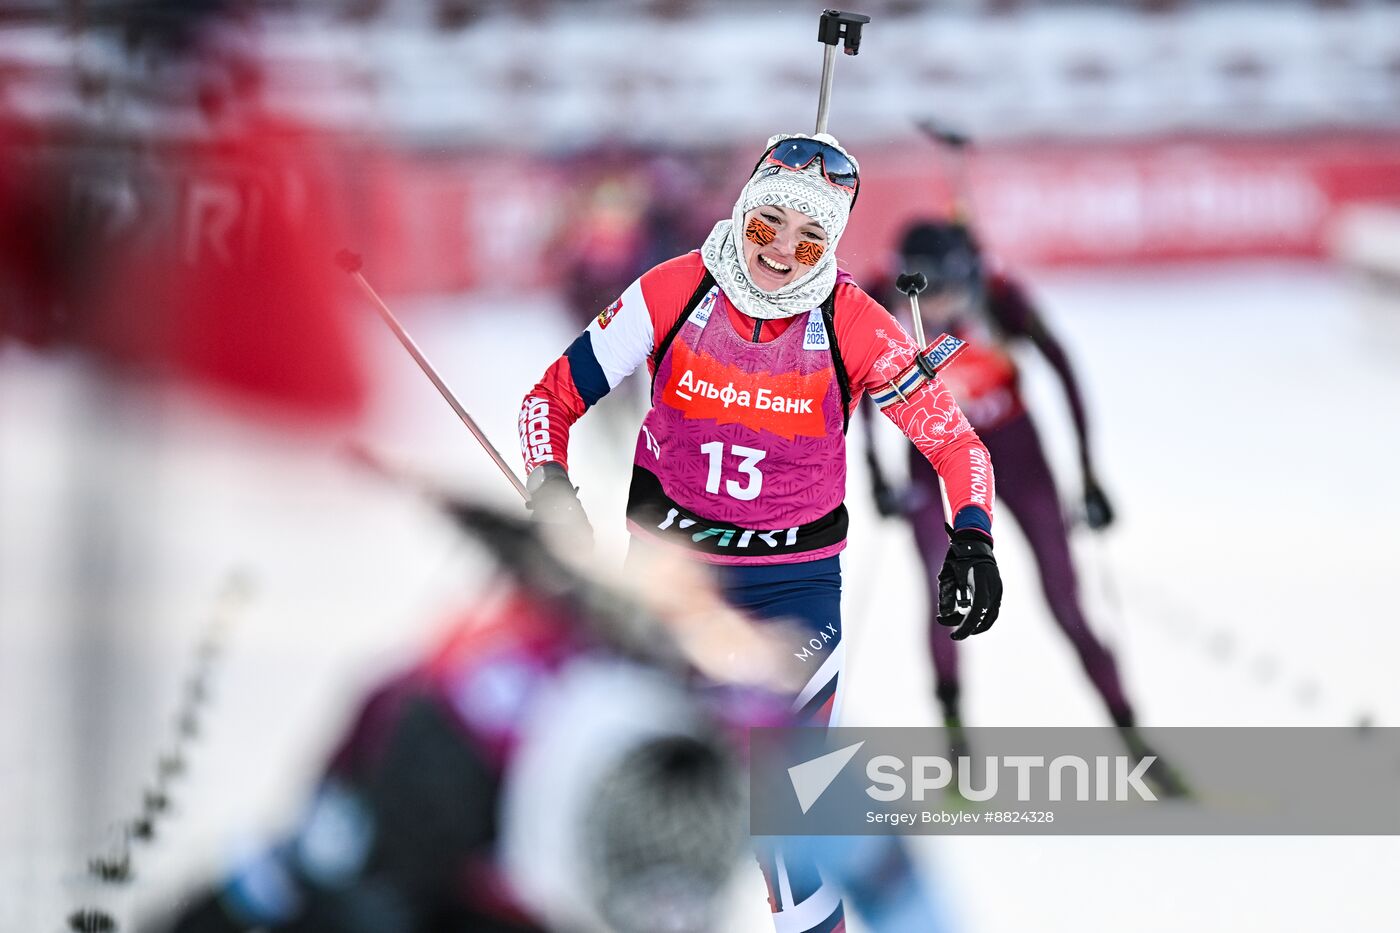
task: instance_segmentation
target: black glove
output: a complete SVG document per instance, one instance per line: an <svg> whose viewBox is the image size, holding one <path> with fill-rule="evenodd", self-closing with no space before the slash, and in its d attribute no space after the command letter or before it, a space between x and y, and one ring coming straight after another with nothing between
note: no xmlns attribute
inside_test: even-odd
<svg viewBox="0 0 1400 933"><path fill-rule="evenodd" d="M988 536L974 529L950 530L950 541L948 553L939 575L938 623L947 626L959 626L951 636L956 641L990 628L997 618L1002 594L1002 583L992 549L992 541Z"/></svg>
<svg viewBox="0 0 1400 933"><path fill-rule="evenodd" d="M556 463L551 462L542 465L529 474L526 484L529 495L526 505L531 514L532 520L543 524L570 527L592 539L592 529L577 494L577 489L573 487L564 468Z"/></svg>
<svg viewBox="0 0 1400 933"><path fill-rule="evenodd" d="M1106 495L1092 474L1086 473L1084 485L1084 492L1085 522L1091 530L1098 531L1104 530L1112 524L1115 518L1114 511Z"/></svg>

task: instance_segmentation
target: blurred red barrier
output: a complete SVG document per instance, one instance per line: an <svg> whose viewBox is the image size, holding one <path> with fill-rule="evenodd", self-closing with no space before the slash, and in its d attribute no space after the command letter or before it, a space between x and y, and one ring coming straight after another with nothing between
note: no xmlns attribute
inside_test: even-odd
<svg viewBox="0 0 1400 933"><path fill-rule="evenodd" d="M1095 145L1061 143L996 147L973 154L969 163L969 185L982 235L998 255L1022 265L1083 264L1261 256L1323 256L1326 231L1342 205L1369 200L1400 200L1400 137L1368 138L1247 141L1173 140ZM849 257L879 249L911 218L947 201L933 158L917 163L901 154L877 153L866 157L868 187L842 252Z"/></svg>
<svg viewBox="0 0 1400 933"><path fill-rule="evenodd" d="M559 288L568 268L558 251L579 220L570 214L589 182L570 160L499 150L389 148L278 131L261 140L250 136L222 148L156 148L157 197L134 183L136 209L107 210L102 224L115 230L117 299L127 323L148 313L153 288L168 302L201 294L202 317L177 316L185 329L183 363L224 381L322 399L315 403L354 408L363 392L317 262L344 246L362 253L381 290L390 295ZM1242 140L1199 139L998 144L971 151L967 168L976 224L994 253L1018 266L1118 263L1261 256L1324 256L1328 230L1341 210L1356 203L1400 200L1400 135ZM860 279L885 269L890 246L908 221L946 210L950 195L937 150L914 137L881 146L857 145L864 173L861 199L841 247L842 262ZM735 151L680 155L678 160L705 165L706 187L693 199L703 229L722 217L751 163L751 152ZM30 274L9 287L38 293L51 284L27 225L14 223L6 253ZM332 348L321 362L295 370L256 356L287 346ZM26 183L7 170L0 206L12 218L24 216ZM253 249L252 267L234 272L230 250ZM131 342L129 332L103 335L116 348ZM237 297L238 314L215 310ZM255 226L267 226L266 236L247 238Z"/></svg>
<svg viewBox="0 0 1400 933"><path fill-rule="evenodd" d="M968 164L970 190L982 236L999 256L1018 265L1094 264L1262 256L1323 256L1327 229L1342 206L1361 201L1400 200L1400 136L1223 141L1181 139L1135 142L996 145L973 151ZM509 289L553 286L561 273L548 251L549 232L569 218L558 216L569 190L569 176L555 164L538 157L501 152L382 154L373 169L374 219L367 251L384 271L386 290L404 292L447 291L473 287ZM858 146L864 174L861 199L841 247L842 261L860 278L884 267L891 242L911 219L946 210L950 194L935 150L921 138L880 147ZM745 152L730 156L735 194L750 163Z"/></svg>

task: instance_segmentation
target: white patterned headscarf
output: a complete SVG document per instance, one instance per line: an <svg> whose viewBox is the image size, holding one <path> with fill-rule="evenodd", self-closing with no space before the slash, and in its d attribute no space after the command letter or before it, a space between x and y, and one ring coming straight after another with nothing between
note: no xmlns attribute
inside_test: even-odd
<svg viewBox="0 0 1400 933"><path fill-rule="evenodd" d="M741 312L758 319L779 319L805 313L820 305L834 289L837 274L836 249L849 217L851 195L824 178L816 161L800 172L774 165L761 165L742 190L730 219L717 222L701 248L702 261L725 293ZM789 284L773 292L762 290L753 282L743 256L743 217L749 210L762 205L776 205L802 212L820 224L826 235L825 253L813 268ZM829 134L781 134L769 139L768 148L790 138L815 138L849 155Z"/></svg>

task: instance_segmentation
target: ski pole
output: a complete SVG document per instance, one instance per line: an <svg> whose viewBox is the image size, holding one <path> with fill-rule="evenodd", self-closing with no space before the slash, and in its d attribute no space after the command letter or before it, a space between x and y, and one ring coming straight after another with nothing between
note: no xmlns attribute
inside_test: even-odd
<svg viewBox="0 0 1400 933"><path fill-rule="evenodd" d="M830 100L834 73L836 45L841 44L846 55L858 55L863 25L870 22L870 16L825 9L819 20L819 42L824 44L822 76L815 132L821 134L827 132Z"/></svg>
<svg viewBox="0 0 1400 933"><path fill-rule="evenodd" d="M528 494L524 485L425 356L412 338L402 326L388 306L372 287L361 272L362 260L360 256L347 250L341 250L335 257L337 265L352 276L375 306L381 317L432 383L485 450L523 499L528 500Z"/></svg>

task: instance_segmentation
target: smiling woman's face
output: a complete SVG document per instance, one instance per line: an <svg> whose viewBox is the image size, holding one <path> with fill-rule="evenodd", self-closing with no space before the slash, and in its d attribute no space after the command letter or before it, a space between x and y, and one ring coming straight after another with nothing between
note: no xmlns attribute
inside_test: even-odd
<svg viewBox="0 0 1400 933"><path fill-rule="evenodd" d="M803 276L820 260L827 246L827 238L823 227L805 213L775 205L762 205L744 214L743 254L751 279L759 289L770 292L776 291Z"/></svg>

